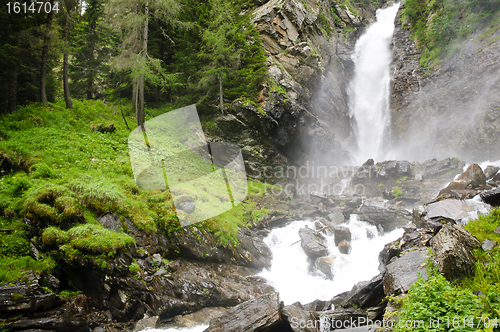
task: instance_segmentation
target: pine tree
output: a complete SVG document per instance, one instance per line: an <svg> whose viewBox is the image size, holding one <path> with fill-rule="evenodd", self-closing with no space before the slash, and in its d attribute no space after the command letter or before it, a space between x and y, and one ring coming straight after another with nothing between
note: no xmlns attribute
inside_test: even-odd
<svg viewBox="0 0 500 332"><path fill-rule="evenodd" d="M113 61L114 68L118 70L129 70L133 81L133 96L132 105L137 105L135 109L137 126L144 129L145 113L145 103L144 92L146 80L155 85L163 87L170 86L177 76L176 74L168 74L165 70L160 59L153 58L148 53L148 43L149 21L153 16L161 19L170 26L175 26L182 27L182 24L177 20L177 16L180 11L180 5L178 0L145 0L141 1L121 0L115 0L110 2L111 6L111 10L115 18L114 24L119 28L123 35L123 41L120 47L120 54Z"/></svg>

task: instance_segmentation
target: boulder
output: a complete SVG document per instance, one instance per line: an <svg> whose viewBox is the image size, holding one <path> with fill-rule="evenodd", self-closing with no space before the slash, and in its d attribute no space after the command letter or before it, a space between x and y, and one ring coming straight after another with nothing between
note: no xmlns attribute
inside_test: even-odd
<svg viewBox="0 0 500 332"><path fill-rule="evenodd" d="M497 173L491 180L495 182L499 182L500 180L500 173Z"/></svg>
<svg viewBox="0 0 500 332"><path fill-rule="evenodd" d="M485 202L493 206L499 206L500 204L500 187L494 189L482 192L480 195L481 199Z"/></svg>
<svg viewBox="0 0 500 332"><path fill-rule="evenodd" d="M313 260L319 257L326 256L328 255L328 247L327 249L325 238L320 234L311 229L307 228L301 228L299 231L299 235L301 239L301 246L306 254Z"/></svg>
<svg viewBox="0 0 500 332"><path fill-rule="evenodd" d="M486 180L490 180L491 179L497 174L500 169L499 167L489 165L489 166L486 167L484 171L484 174L486 178Z"/></svg>
<svg viewBox="0 0 500 332"><path fill-rule="evenodd" d="M324 273L328 278L332 279L333 275L332 268L335 261L336 256L329 256L325 257L320 257L316 259L315 263L316 269Z"/></svg>
<svg viewBox="0 0 500 332"><path fill-rule="evenodd" d="M282 311L282 316L283 320L289 324L293 332L319 332L319 324L317 324L316 319L309 311L305 310L303 306L299 302L291 305L285 306Z"/></svg>
<svg viewBox="0 0 500 332"><path fill-rule="evenodd" d="M383 280L383 275L382 273L372 278L370 281L365 281L359 282L352 287L351 291L347 295L343 301L342 306L346 307L351 306L356 306L360 308L366 308L371 307L377 305L382 301L384 297Z"/></svg>
<svg viewBox="0 0 500 332"><path fill-rule="evenodd" d="M316 300L312 302L304 305L303 306L304 310L309 311L315 311L313 312L322 311L326 311L330 309L332 305L332 302L330 301Z"/></svg>
<svg viewBox="0 0 500 332"><path fill-rule="evenodd" d="M345 221L344 214L343 214L341 209L339 208L334 208L328 216L328 218L334 226L338 226L339 225Z"/></svg>
<svg viewBox="0 0 500 332"><path fill-rule="evenodd" d="M405 209L393 205L387 202L380 202L372 200L366 200L360 208L359 219L378 225L382 226L385 231L390 231L403 226L409 223L411 223L412 219L411 213Z"/></svg>
<svg viewBox="0 0 500 332"><path fill-rule="evenodd" d="M459 225L446 224L430 242L432 248L433 256L432 260L435 267L450 281L455 281L467 276L471 273L475 262L475 258L472 250L480 247L480 242L468 232Z"/></svg>
<svg viewBox="0 0 500 332"><path fill-rule="evenodd" d="M159 316L155 316L151 317L145 316L145 317L139 320L136 324L134 330L134 332L138 332L142 331L146 329L158 328L160 324L160 321Z"/></svg>
<svg viewBox="0 0 500 332"><path fill-rule="evenodd" d="M173 321L177 326L186 327L190 327L200 325L208 325L212 319L216 318L222 315L227 309L223 307L206 307L196 312L189 314L185 315L181 315L175 316Z"/></svg>
<svg viewBox="0 0 500 332"><path fill-rule="evenodd" d="M464 165L463 162L455 158L446 158L446 159L438 161L434 159L430 160L424 162L423 165L425 169L423 176L423 178L432 178L452 172L460 172Z"/></svg>
<svg viewBox="0 0 500 332"><path fill-rule="evenodd" d="M346 240L342 240L338 245L338 250L339 248L340 253L345 254L349 254L351 251L351 246L350 242Z"/></svg>
<svg viewBox="0 0 500 332"><path fill-rule="evenodd" d="M351 241L352 236L349 228L341 226L336 226L338 227L334 227L333 231L334 235L334 241L336 246L338 246L340 242L345 241L343 240Z"/></svg>
<svg viewBox="0 0 500 332"><path fill-rule="evenodd" d="M427 218L427 220L433 221L437 221L452 222L458 223L466 218L470 218L471 214L477 211L481 210L484 212L490 211L491 207L486 204L479 202L468 200L448 199L429 204L425 207Z"/></svg>
<svg viewBox="0 0 500 332"><path fill-rule="evenodd" d="M449 194L452 190L460 190L473 189L477 188L486 184L486 177L482 170L480 166L476 164L473 164L468 167L466 171L459 175L455 180L451 181L449 185L445 188L440 191L439 195L445 194Z"/></svg>
<svg viewBox="0 0 500 332"><path fill-rule="evenodd" d="M232 308L227 311L220 316L210 321L210 326L203 332L234 332L243 331L247 332L258 331L279 331L287 325L281 319L279 298L277 293L273 293L264 295L243 303Z"/></svg>
<svg viewBox="0 0 500 332"><path fill-rule="evenodd" d="M429 257L429 249L417 249L419 250L409 251L405 253L386 267L386 273L383 280L383 287L385 295L395 294L400 292L405 293L409 290L411 285L421 276L425 279L427 278L426 267L426 261Z"/></svg>
<svg viewBox="0 0 500 332"><path fill-rule="evenodd" d="M482 249L485 251L492 251L495 246L497 242L495 241L491 241L487 239L481 244Z"/></svg>

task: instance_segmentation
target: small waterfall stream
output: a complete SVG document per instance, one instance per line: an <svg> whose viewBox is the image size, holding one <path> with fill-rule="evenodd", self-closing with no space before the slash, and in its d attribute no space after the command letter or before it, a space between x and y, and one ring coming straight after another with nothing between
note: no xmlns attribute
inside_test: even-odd
<svg viewBox="0 0 500 332"><path fill-rule="evenodd" d="M350 99L350 115L353 122L354 132L356 137L358 150L352 152L355 164L360 165L369 158L379 161L384 160L384 140L388 133L390 122L389 105L390 83L390 66L392 59L392 53L390 47L391 38L394 31L394 21L400 4L395 4L387 8L377 10L376 15L377 19L357 41L352 59L355 65L355 75L351 86Z"/></svg>

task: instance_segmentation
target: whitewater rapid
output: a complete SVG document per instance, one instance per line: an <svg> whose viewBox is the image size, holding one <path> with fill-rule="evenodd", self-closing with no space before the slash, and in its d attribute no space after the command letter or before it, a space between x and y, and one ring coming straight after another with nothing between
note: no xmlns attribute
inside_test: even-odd
<svg viewBox="0 0 500 332"><path fill-rule="evenodd" d="M352 151L355 164L360 165L370 158L379 161L384 160L385 151L384 142L388 135L390 124L389 99L390 93L390 67L392 60L392 51L390 47L391 40L394 30L394 22L400 4L395 4L387 8L376 10L376 22L369 26L366 31L357 41L352 59L354 63L354 78L351 84L350 99L350 115L353 120L354 131L357 143L357 150Z"/></svg>
<svg viewBox="0 0 500 332"><path fill-rule="evenodd" d="M280 298L286 305L299 301L304 304L311 302L317 299L324 300L329 300L334 296L342 292L350 290L356 282L368 280L379 273L378 268L378 255L386 243L393 241L402 236L404 230L398 229L378 236L376 227L360 220L353 214L348 222L341 225L350 228L352 236L351 246L352 250L350 254L346 255L340 253L334 242L334 236L326 236L330 255L335 257L332 271L334 275L333 280L329 280L322 272L310 272L308 258L301 246L300 242L294 243L301 239L298 234L300 228L307 227L314 229L314 222L303 220L294 221L285 227L273 229L264 241L273 252L272 268L263 271L260 275L265 278L280 294Z"/></svg>

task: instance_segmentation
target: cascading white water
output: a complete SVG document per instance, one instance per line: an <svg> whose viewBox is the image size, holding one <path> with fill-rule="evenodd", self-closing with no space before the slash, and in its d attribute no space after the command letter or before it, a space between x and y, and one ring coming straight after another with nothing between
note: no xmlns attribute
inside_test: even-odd
<svg viewBox="0 0 500 332"><path fill-rule="evenodd" d="M390 67L392 56L390 45L391 38L394 31L394 21L400 4L396 4L387 8L377 10L376 20L357 41L352 59L355 66L355 75L351 86L350 99L350 115L354 121L353 125L357 142L358 150L353 152L354 162L359 165L370 158L379 161L384 159L383 142L390 124L389 104L390 82Z"/></svg>
<svg viewBox="0 0 500 332"><path fill-rule="evenodd" d="M287 305L299 300L303 304L319 299L328 300L339 293L350 290L354 284L360 281L368 280L379 273L378 268L378 255L386 243L390 242L400 237L403 232L401 228L381 236L377 235L376 227L357 219L357 215L351 215L349 222L343 225L350 229L352 236L351 246L353 251L347 255L341 254L335 245L333 236L327 236L328 247L330 256L336 256L332 270L334 275L333 280L329 280L322 272L310 272L308 259L299 243L292 244L299 240L299 229L307 226L314 229L314 221L295 221L285 227L275 229L263 240L273 252L273 259L271 269L263 271L260 275L266 278L269 283L279 292L281 300ZM368 233L372 234L373 238L369 239Z"/></svg>

